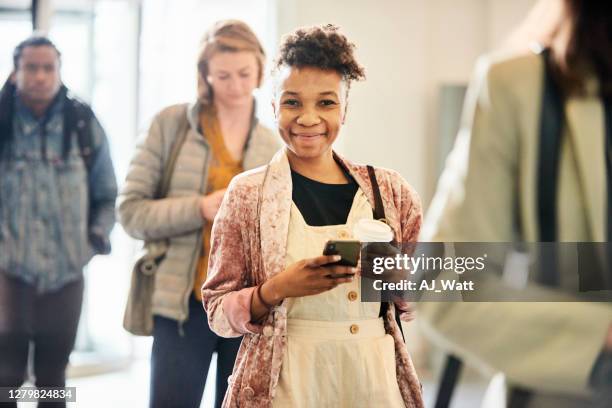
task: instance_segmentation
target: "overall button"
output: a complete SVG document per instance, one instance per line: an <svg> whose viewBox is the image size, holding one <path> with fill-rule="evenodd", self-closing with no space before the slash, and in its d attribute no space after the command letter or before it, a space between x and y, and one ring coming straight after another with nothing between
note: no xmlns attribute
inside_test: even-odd
<svg viewBox="0 0 612 408"><path fill-rule="evenodd" d="M340 229L337 234L338 238L344 239L349 238L349 234L347 230L343 229Z"/></svg>
<svg viewBox="0 0 612 408"><path fill-rule="evenodd" d="M350 301L354 301L357 300L358 296L357 292L353 291L350 291L348 294L348 298Z"/></svg>
<svg viewBox="0 0 612 408"><path fill-rule="evenodd" d="M267 326L264 326L263 331L264 336L265 336L269 337L273 335L274 331L273 327L269 325L265 325Z"/></svg>
<svg viewBox="0 0 612 408"><path fill-rule="evenodd" d="M357 334L359 331L359 326L355 324L354 324L350 326L350 330L351 334Z"/></svg>

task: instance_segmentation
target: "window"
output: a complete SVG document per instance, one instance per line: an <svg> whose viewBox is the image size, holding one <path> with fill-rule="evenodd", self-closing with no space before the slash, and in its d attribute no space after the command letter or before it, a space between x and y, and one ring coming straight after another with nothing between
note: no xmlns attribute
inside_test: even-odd
<svg viewBox="0 0 612 408"><path fill-rule="evenodd" d="M91 104L107 135L118 180L123 181L133 149L133 142L136 132L137 59L138 7L135 2L128 0L102 0L94 2L86 2L81 6L68 2L64 8L60 1L51 19L49 36L56 44L62 53L62 79L71 90ZM109 256L96 256L86 268L86 290L76 351L71 358L73 365L73 374L97 372L120 365L132 354L132 341L121 325L130 276L130 268L137 246L119 227L115 227L111 236L113 251Z"/></svg>
<svg viewBox="0 0 612 408"><path fill-rule="evenodd" d="M252 27L262 42L270 61L274 54L276 45L276 0L186 0L179 2L168 0L98 0L89 2L53 1L54 10L51 16L49 36L62 53L62 79L71 90L91 104L109 139L112 156L120 187L125 177L138 135L146 131L150 120L156 112L173 103L194 101L196 94L196 59L199 43L205 31L215 21L228 18L242 19ZM86 290L77 349L71 358L73 365L71 374L91 374L122 365L134 354L149 355L150 339L142 340L131 337L122 328L123 313L130 281L130 272L140 244L127 236L118 225L111 235L113 250L109 256L96 256L86 268ZM12 71L12 59L8 58L17 44L31 34L32 27L28 1L16 8L0 8L0 73L6 76ZM272 116L270 104L271 86L265 85L257 92L259 116L271 125ZM208 387L204 401L211 401L214 387ZM214 384L214 375L210 375L208 384Z"/></svg>
<svg viewBox="0 0 612 408"><path fill-rule="evenodd" d="M141 61L139 70L141 82L140 93L140 113L139 130L145 131L153 115L164 107L174 103L194 101L196 96L196 61L200 41L206 30L216 21L230 18L243 20L251 26L263 44L269 62L275 54L276 42L275 0L227 0L222 2L211 0L184 0L180 2L169 0L143 0L142 12ZM268 82L257 92L258 112L263 122L271 125L272 113L270 103L272 93ZM269 65L265 73L269 73Z"/></svg>
<svg viewBox="0 0 612 408"><path fill-rule="evenodd" d="M12 54L15 47L32 32L31 14L29 10L13 9L0 9L0 38L2 39L0 42L0 81L3 83L7 79L13 68Z"/></svg>

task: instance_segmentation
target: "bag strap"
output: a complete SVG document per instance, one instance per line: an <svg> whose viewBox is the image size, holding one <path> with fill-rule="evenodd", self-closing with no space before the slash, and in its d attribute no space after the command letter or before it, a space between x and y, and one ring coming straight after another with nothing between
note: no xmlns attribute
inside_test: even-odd
<svg viewBox="0 0 612 408"><path fill-rule="evenodd" d="M373 191L375 208L374 206L374 218L381 221L386 222L385 212L379 187L376 177L374 168L368 164L367 168L369 176Z"/></svg>
<svg viewBox="0 0 612 408"><path fill-rule="evenodd" d="M375 208L374 206L374 218L381 221L386 222L385 213L382 198L379 187L376 177L374 168L368 164L367 168L371 184L373 191ZM389 309L390 302L381 302L379 317L384 317ZM399 314L396 308L395 319L400 331L400 332L405 343L405 339Z"/></svg>
<svg viewBox="0 0 612 408"><path fill-rule="evenodd" d="M166 197L179 153L186 139L189 128L189 123L187 119L187 113L185 112L179 125L175 140L167 160L164 166L161 179L154 198L158 199Z"/></svg>

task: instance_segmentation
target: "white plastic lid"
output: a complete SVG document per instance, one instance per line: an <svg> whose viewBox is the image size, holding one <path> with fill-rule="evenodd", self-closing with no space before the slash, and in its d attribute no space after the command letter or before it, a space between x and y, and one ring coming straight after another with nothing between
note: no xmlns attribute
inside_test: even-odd
<svg viewBox="0 0 612 408"><path fill-rule="evenodd" d="M383 222L376 220L363 218L358 221L353 228L353 235L362 242L391 242L394 236L390 227Z"/></svg>

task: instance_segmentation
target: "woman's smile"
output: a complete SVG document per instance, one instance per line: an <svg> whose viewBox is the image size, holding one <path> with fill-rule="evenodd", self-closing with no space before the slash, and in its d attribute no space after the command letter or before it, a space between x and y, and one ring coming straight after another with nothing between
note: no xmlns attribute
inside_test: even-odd
<svg viewBox="0 0 612 408"><path fill-rule="evenodd" d="M299 140L306 141L314 141L327 136L327 133L315 132L292 132L290 133L291 137L296 138Z"/></svg>

